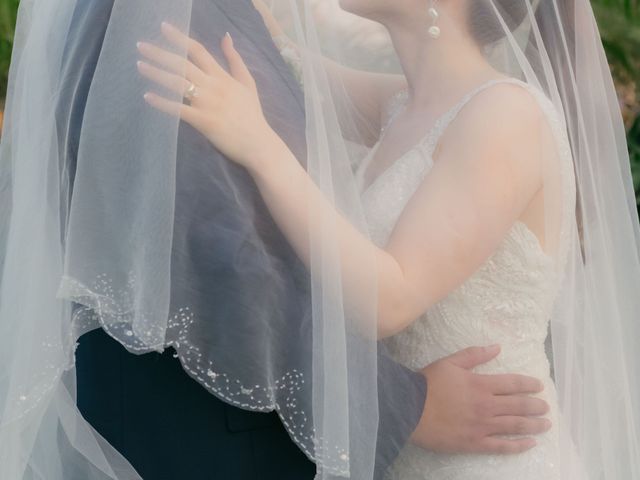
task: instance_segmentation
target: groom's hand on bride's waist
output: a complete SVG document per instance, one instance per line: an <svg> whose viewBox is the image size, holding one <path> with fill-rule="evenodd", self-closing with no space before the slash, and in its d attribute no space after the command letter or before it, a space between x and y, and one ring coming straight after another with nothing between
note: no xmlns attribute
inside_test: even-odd
<svg viewBox="0 0 640 480"><path fill-rule="evenodd" d="M411 438L414 444L429 450L446 453L516 454L527 450L537 445L532 436L543 433L551 428L551 421L541 417L550 411L546 401L530 396L543 390L542 382L534 378L518 375L484 375L473 373L472 369L495 358L499 352L499 346L483 348L477 347L467 349L429 365L423 371L428 383L428 390L423 415ZM504 438L505 434L517 437Z"/></svg>

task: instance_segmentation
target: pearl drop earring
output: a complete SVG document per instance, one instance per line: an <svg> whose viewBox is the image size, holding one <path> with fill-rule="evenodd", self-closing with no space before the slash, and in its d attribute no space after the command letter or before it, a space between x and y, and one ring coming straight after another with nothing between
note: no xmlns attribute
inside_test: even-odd
<svg viewBox="0 0 640 480"><path fill-rule="evenodd" d="M431 4L428 10L428 14L432 22L432 24L428 30L429 35L434 39L440 38L441 33L441 29L437 26L437 21L439 17L439 14L436 8L437 0L431 0Z"/></svg>

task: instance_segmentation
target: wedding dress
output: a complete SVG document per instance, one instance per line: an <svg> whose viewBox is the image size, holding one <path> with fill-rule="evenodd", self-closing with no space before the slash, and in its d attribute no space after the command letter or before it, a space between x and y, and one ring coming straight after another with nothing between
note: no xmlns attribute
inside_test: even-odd
<svg viewBox="0 0 640 480"><path fill-rule="evenodd" d="M542 379L546 388L539 396L552 406L548 417L554 425L551 430L537 438L538 446L523 454L508 456L468 455L448 455L429 452L412 445L405 446L388 475L388 480L535 480L554 480L560 478L559 466L558 413L556 391L550 372L550 363L544 351L553 301L557 293L557 280L553 261L543 250L536 236L523 222L516 222L493 255L461 286L431 308L408 328L385 341L392 356L407 367L418 370L439 359L471 346L501 344L502 350L498 358L476 369L477 373L518 373ZM368 220L373 241L380 246L385 245L406 204L433 165L432 155L446 128L467 103L485 89L506 83L520 85L530 91L546 115L557 140L563 164L564 226L569 224L575 194L571 158L565 138L552 105L542 93L529 85L514 79L500 79L490 81L471 91L437 121L421 142L401 157L365 188L363 184L364 173L375 151L375 147L357 168L356 175L360 188L364 212ZM389 108L388 124L401 108L407 93L402 92L393 99Z"/></svg>

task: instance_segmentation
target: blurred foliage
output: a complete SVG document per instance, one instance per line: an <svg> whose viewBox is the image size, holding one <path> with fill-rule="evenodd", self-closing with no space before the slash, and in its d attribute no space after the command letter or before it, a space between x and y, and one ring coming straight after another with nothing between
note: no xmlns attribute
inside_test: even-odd
<svg viewBox="0 0 640 480"><path fill-rule="evenodd" d="M616 84L628 132L628 141L631 160L631 167L634 177L634 184L636 188L636 201L640 208L640 0L592 0L593 9L596 15L603 42Z"/></svg>
<svg viewBox="0 0 640 480"><path fill-rule="evenodd" d="M7 81L15 24L16 15L18 8L19 0L0 0L0 104L6 93Z"/></svg>
<svg viewBox="0 0 640 480"><path fill-rule="evenodd" d="M637 195L637 202L640 207L640 0L591 0L598 23L604 45L616 83L626 125L628 129L628 138L631 160L631 164ZM8 72L17 11L19 0L0 0L0 111L6 91Z"/></svg>

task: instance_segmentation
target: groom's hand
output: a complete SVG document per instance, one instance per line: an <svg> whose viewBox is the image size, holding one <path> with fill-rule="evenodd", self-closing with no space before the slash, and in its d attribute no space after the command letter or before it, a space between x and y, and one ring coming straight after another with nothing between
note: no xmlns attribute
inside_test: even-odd
<svg viewBox="0 0 640 480"><path fill-rule="evenodd" d="M530 436L546 432L551 426L551 421L539 417L549 412L548 403L529 395L543 391L543 383L534 378L518 375L484 375L472 373L472 369L495 358L499 352L499 346L485 348L475 347L464 350L427 366L423 371L428 383L426 401L422 417L411 439L412 443L429 450L444 453L518 454L535 446L537 442ZM514 435L519 438L500 438L504 435Z"/></svg>

